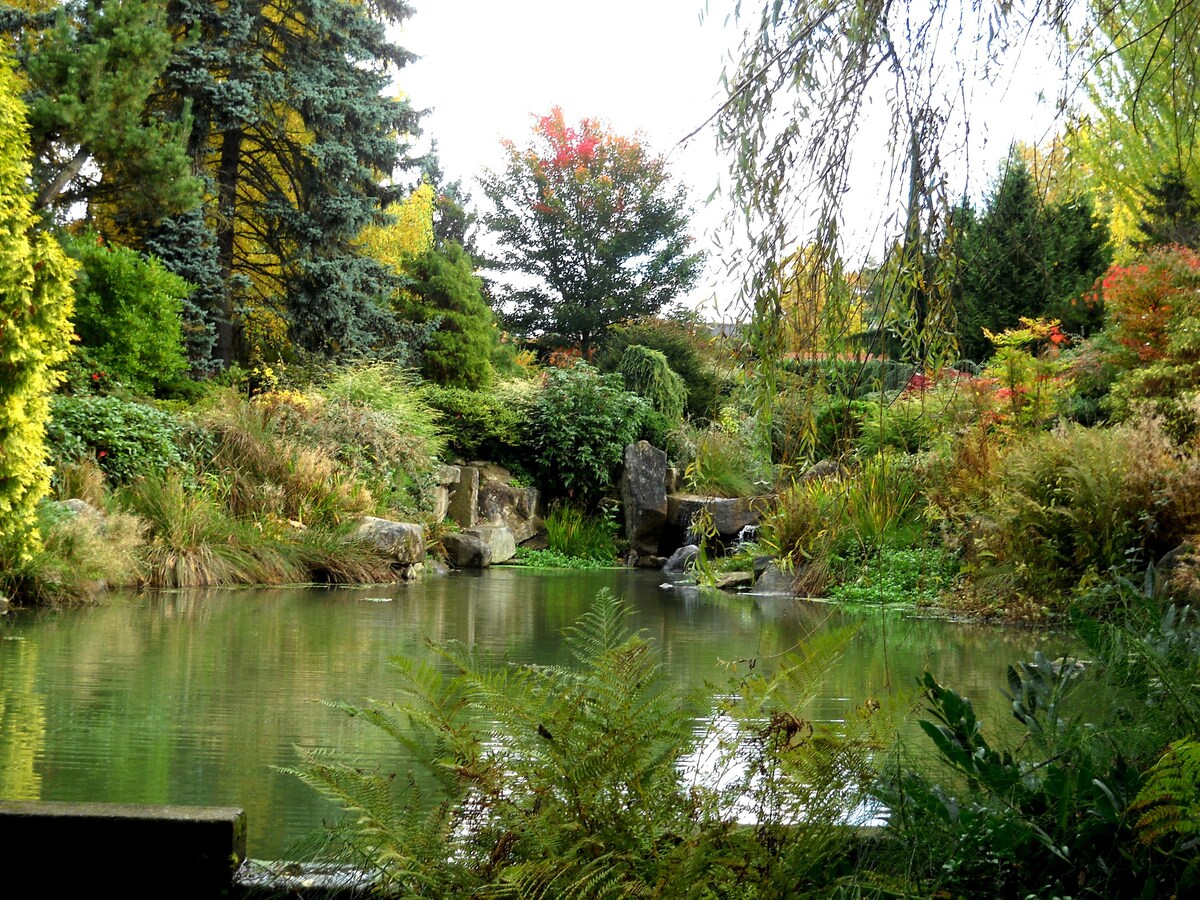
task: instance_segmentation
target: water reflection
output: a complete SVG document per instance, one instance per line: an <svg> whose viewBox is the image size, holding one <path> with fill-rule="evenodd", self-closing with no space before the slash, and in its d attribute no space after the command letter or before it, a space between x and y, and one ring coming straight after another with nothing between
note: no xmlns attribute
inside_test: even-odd
<svg viewBox="0 0 1200 900"><path fill-rule="evenodd" d="M634 624L657 641L672 679L685 691L720 683L753 664L768 670L777 659L814 633L862 623L833 667L809 718L834 720L866 699L911 686L927 665L944 682L971 696L982 717L1008 718L1001 692L1005 664L1041 649L1052 658L1063 654L1062 638L897 616L848 615L828 605L790 603L661 588L661 574L632 571L533 574L511 569L427 579L416 584L338 590L310 588L208 591L117 597L94 609L9 615L0 625L0 797L19 799L241 805L250 817L250 854L269 859L335 813L322 799L273 767L295 764L295 746L351 748L367 762L402 769L395 744L319 702L390 697L389 657L429 653L424 641L457 639L521 661L566 663L561 635L602 587L622 595L636 607Z"/></svg>

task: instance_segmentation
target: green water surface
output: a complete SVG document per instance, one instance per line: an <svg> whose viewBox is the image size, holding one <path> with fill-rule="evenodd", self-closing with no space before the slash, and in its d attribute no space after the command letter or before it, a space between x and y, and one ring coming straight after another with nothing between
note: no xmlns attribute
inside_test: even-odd
<svg viewBox="0 0 1200 900"><path fill-rule="evenodd" d="M339 748L373 764L403 769L405 761L385 738L320 701L391 697L390 656L426 654L425 640L458 639L525 662L566 662L560 634L605 586L625 597L636 609L634 624L656 640L672 678L686 689L727 681L730 662L743 672L752 658L764 666L817 631L861 623L808 716L829 720L892 688L910 691L923 668L973 699L984 717L1007 718L1002 689L1005 665L1040 651L1061 656L1062 637L1026 631L1007 631L893 614L843 612L828 605L663 588L662 573L627 570L565 573L494 569L425 579L413 584L346 589L300 588L223 590L111 596L94 608L12 614L0 620L0 798L241 806L249 816L249 854L262 859L284 858L292 844L338 814L303 784L273 768L296 763L295 746Z"/></svg>

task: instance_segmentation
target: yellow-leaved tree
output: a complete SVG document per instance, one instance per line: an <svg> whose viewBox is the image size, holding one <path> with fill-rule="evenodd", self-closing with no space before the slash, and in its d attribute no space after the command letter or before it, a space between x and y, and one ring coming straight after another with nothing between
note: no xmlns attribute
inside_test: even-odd
<svg viewBox="0 0 1200 900"><path fill-rule="evenodd" d="M31 170L27 124L18 81L7 59L0 57L0 556L10 565L26 561L41 546L35 523L35 506L48 489L50 472L46 463L45 426L49 412L49 394L54 385L53 366L65 359L69 349L73 295L71 285L74 266L51 236L38 231L28 182Z"/></svg>

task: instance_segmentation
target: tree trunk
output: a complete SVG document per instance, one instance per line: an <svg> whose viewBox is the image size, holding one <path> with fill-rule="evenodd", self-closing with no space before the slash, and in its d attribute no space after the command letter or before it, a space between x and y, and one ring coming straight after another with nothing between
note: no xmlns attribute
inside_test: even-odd
<svg viewBox="0 0 1200 900"><path fill-rule="evenodd" d="M216 228L219 270L224 288L223 308L216 324L217 330L216 355L228 366L234 362L236 345L233 317L234 313L234 289L233 282L235 231L237 211L237 191L243 136L244 132L240 127L225 131L222 140L220 161L217 173L218 220Z"/></svg>

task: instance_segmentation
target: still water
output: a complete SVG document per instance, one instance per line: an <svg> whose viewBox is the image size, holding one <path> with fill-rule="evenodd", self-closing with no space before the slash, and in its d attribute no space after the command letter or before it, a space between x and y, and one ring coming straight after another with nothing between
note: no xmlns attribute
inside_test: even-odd
<svg viewBox="0 0 1200 900"><path fill-rule="evenodd" d="M346 589L295 588L112 595L96 608L9 615L0 620L0 798L241 806L249 816L249 855L259 859L285 858L289 845L336 816L336 810L295 779L275 769L296 763L295 747L333 747L365 761L402 768L394 743L320 701L391 697L390 656L427 654L425 640L457 639L524 662L566 662L560 636L601 588L612 589L635 607L634 625L655 639L671 676L684 690L728 680L728 662L756 658L765 665L819 630L861 625L830 673L811 718L831 719L894 686L909 691L924 668L973 699L984 720L1008 718L1001 690L1005 665L1041 650L1052 657L1062 654L1062 638L1026 631L1006 631L893 614L843 613L828 605L662 588L661 573L627 570L560 573L496 569L426 579L415 584Z"/></svg>

